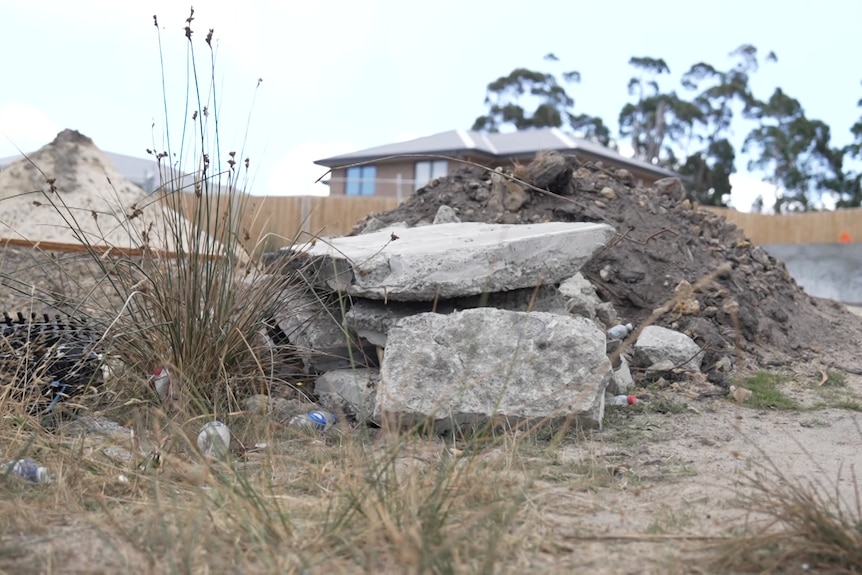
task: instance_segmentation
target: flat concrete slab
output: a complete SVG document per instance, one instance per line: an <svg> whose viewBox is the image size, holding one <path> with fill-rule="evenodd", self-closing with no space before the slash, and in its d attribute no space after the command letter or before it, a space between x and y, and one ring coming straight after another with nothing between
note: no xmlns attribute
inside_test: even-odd
<svg viewBox="0 0 862 575"><path fill-rule="evenodd" d="M559 282L574 275L614 234L614 228L605 224L556 222L522 225L471 223L464 222L434 225L348 237L332 238L289 248L304 253L316 261L317 281L325 283L332 289L373 299L405 301L424 301L512 290Z"/></svg>

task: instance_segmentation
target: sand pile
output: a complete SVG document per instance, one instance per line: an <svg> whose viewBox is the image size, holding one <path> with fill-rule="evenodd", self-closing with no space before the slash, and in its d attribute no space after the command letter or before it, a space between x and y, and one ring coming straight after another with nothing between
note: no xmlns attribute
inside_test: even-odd
<svg viewBox="0 0 862 575"><path fill-rule="evenodd" d="M145 231L152 248L174 250L173 234L166 232L165 223L178 222L185 229L188 224L142 189L124 179L91 139L74 130L63 130L54 140L26 158L22 158L0 170L0 238L78 244L84 239L88 244L131 249L141 248Z"/></svg>
<svg viewBox="0 0 862 575"><path fill-rule="evenodd" d="M862 374L862 322L841 304L808 296L794 281L783 264L749 241L740 230L717 214L695 206L687 197L681 181L674 179L661 180L652 188L639 187L629 172L557 155L518 169L518 177L548 191L538 192L487 170L468 168L434 181L392 211L375 215L374 226L402 222L411 226L431 222L441 204L451 206L462 221L517 223L552 221L608 223L616 228L618 235L581 270L592 281L602 299L613 303L623 321L640 324L682 289L691 291L679 304L661 315L655 323L686 333L707 349L704 365L734 356L740 347L749 363L762 366L798 362L816 362ZM698 289L689 288L722 266L730 267Z"/></svg>

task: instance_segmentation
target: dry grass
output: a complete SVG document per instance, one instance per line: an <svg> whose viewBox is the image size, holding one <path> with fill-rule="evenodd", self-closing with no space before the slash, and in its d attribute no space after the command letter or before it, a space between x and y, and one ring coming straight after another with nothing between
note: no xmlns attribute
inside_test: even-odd
<svg viewBox="0 0 862 575"><path fill-rule="evenodd" d="M862 569L862 517L856 473L851 470L848 477L838 477L831 486L826 480L788 478L780 470L772 468L757 474L751 481L751 493L742 496L742 505L752 513L753 524L741 535L723 547L717 564L720 568L749 572L787 572L800 570L829 573L859 573ZM854 487L852 496L840 493L841 481L850 481Z"/></svg>

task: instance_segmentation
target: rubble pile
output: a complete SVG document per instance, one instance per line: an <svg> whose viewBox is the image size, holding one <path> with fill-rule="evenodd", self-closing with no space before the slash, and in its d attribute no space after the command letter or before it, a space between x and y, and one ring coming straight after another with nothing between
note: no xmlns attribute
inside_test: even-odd
<svg viewBox="0 0 862 575"><path fill-rule="evenodd" d="M680 179L664 179L651 188L639 187L630 173L549 153L513 173L468 168L432 182L394 210L365 219L351 236L287 248L304 254L312 264L308 279L317 287L317 301L329 304L322 314L285 314L278 324L289 340L305 350L305 369L318 376L316 390L322 404L373 423L432 421L439 431L492 422L510 426L540 422L555 424L574 419L588 426L601 426L606 394L627 394L637 382L686 381L689 394L708 396L727 393L732 371L815 360L842 370L859 372L862 323L839 304L806 296L789 275L784 265L747 240L734 225L690 202Z"/></svg>

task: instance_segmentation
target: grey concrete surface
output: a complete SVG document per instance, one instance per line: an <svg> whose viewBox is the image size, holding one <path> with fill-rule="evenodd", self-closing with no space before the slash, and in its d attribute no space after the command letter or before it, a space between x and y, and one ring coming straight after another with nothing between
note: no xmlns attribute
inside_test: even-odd
<svg viewBox="0 0 862 575"><path fill-rule="evenodd" d="M789 273L806 292L813 296L832 299L852 305L862 305L862 242L849 244L787 244L763 246L770 255L785 262Z"/></svg>

